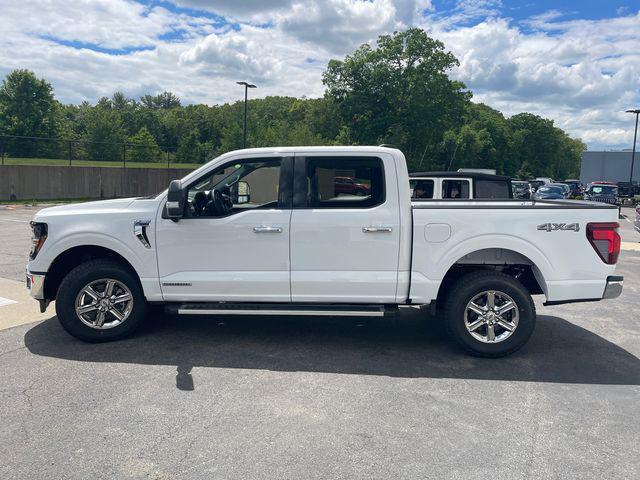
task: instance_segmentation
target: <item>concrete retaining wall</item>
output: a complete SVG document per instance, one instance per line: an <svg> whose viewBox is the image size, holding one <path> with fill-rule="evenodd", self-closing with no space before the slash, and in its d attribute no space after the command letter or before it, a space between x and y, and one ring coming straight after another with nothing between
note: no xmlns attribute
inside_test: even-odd
<svg viewBox="0 0 640 480"><path fill-rule="evenodd" d="M109 198L139 196L144 196L159 192L167 188L170 180L182 178L192 170L188 169L118 168L110 167L70 167L50 166L0 165L0 200L59 199L88 198Z"/></svg>

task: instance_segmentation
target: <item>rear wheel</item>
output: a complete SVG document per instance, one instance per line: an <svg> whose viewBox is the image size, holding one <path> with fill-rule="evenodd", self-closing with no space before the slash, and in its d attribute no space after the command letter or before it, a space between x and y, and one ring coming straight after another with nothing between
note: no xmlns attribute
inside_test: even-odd
<svg viewBox="0 0 640 480"><path fill-rule="evenodd" d="M519 281L503 273L490 271L472 272L460 278L456 285L447 297L445 304L445 313L447 330L451 337L467 351L473 355L485 357L498 357L507 355L516 351L526 343L532 334L535 326L535 308L531 296Z"/></svg>
<svg viewBox="0 0 640 480"><path fill-rule="evenodd" d="M142 289L136 277L118 262L106 259L97 259L81 264L70 272L61 283L56 300L56 313L64 329L72 335L84 341L99 342L119 339L129 335L140 325L146 316L147 306Z"/></svg>

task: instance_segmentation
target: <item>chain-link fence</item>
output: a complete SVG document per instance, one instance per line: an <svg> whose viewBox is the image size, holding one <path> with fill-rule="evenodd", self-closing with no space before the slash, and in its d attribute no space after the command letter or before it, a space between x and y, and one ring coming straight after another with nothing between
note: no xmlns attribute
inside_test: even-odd
<svg viewBox="0 0 640 480"><path fill-rule="evenodd" d="M0 165L33 165L66 166L118 167L127 168L195 168L204 163L211 157L210 153L200 149L196 152L178 153L177 147L169 146L149 145L126 142L107 142L38 137L7 135L0 135Z"/></svg>

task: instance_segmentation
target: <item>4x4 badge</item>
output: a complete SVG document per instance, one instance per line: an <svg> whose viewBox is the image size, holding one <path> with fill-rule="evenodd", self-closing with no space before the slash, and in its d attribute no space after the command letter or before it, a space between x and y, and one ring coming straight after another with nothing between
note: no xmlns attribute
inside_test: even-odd
<svg viewBox="0 0 640 480"><path fill-rule="evenodd" d="M578 223L572 223L568 224L562 223L546 223L537 226L537 230L547 231L548 232L560 230L565 231L573 231L578 232L580 231L580 227Z"/></svg>

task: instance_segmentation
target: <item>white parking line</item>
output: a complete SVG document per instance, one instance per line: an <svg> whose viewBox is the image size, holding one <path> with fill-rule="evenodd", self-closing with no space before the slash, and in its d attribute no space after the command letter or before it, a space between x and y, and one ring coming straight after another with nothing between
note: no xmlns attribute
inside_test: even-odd
<svg viewBox="0 0 640 480"><path fill-rule="evenodd" d="M2 297L0 297L0 307L9 305L17 303L16 301L12 300Z"/></svg>

